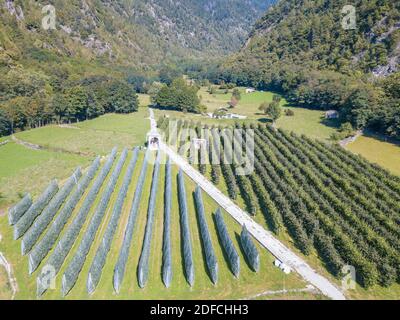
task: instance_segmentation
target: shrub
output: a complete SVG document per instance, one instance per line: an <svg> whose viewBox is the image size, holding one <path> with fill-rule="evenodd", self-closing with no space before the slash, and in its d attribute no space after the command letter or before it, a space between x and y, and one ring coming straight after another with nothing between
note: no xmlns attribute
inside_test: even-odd
<svg viewBox="0 0 400 320"><path fill-rule="evenodd" d="M213 283L216 284L218 280L218 265L213 246L210 234L205 215L203 202L201 190L199 186L195 189L195 198L196 208L199 225L200 232L207 266Z"/></svg>
<svg viewBox="0 0 400 320"><path fill-rule="evenodd" d="M215 214L215 220L218 233L221 243L223 249L229 261L229 265L231 270L235 276L235 277L239 278L240 268L240 258L238 253L235 247L233 242L230 237L222 215L220 207Z"/></svg>
<svg viewBox="0 0 400 320"><path fill-rule="evenodd" d="M135 226L142 194L144 182L146 177L148 162L149 155L149 151L147 151L143 164L136 188L132 206L130 213L128 222L125 230L123 243L120 251L117 263L114 269L113 283L115 291L119 293L122 282L124 277L126 265L128 259L131 246L134 229Z"/></svg>
<svg viewBox="0 0 400 320"><path fill-rule="evenodd" d="M86 260L87 255L92 245L102 221L112 195L127 157L128 153L126 148L122 153L118 162L111 175L111 177L105 190L103 193L99 203L91 219L88 227L84 234L78 249L72 260L68 266L62 278L62 292L63 296L66 296L75 284L79 274Z"/></svg>
<svg viewBox="0 0 400 320"><path fill-rule="evenodd" d="M45 235L35 246L29 256L29 275L34 272L53 246L76 206L82 197L85 191L94 177L100 165L100 157L97 156L85 177L79 182L75 191L65 204Z"/></svg>
<svg viewBox="0 0 400 320"><path fill-rule="evenodd" d="M32 224L36 218L43 210L54 196L58 190L57 181L53 180L48 187L35 203L31 206L27 212L23 215L14 228L14 239L16 240L23 236Z"/></svg>
<svg viewBox="0 0 400 320"><path fill-rule="evenodd" d="M53 219L66 199L81 177L81 172L80 168L78 168L47 206L42 213L36 220L33 225L24 236L21 243L21 247L22 255L26 254L30 251L41 235Z"/></svg>
<svg viewBox="0 0 400 320"><path fill-rule="evenodd" d="M106 163L99 174L84 201L78 213L68 228L50 257L46 265L53 267L56 273L59 271L65 259L77 238L82 227L86 220L88 214L105 179L109 173L113 165L118 150L114 148ZM47 289L43 279L47 276L42 271L37 278L37 293L40 297Z"/></svg>
<svg viewBox="0 0 400 320"><path fill-rule="evenodd" d="M10 209L8 215L9 220L9 224L12 226L16 224L20 219L27 211L31 206L32 204L32 199L30 194L27 194L18 204L11 208Z"/></svg>
<svg viewBox="0 0 400 320"><path fill-rule="evenodd" d="M187 204L186 191L184 181L183 171L180 169L178 176L178 193L180 213L181 234L182 240L184 265L186 278L190 286L193 286L194 282L194 273L193 256L191 242L189 222Z"/></svg>
<svg viewBox="0 0 400 320"><path fill-rule="evenodd" d="M92 294L95 290L100 280L101 274L116 231L121 214L123 205L132 179L134 170L138 159L139 148L134 148L133 156L129 165L123 181L123 183L119 192L118 197L114 206L113 211L100 245L97 251L94 259L91 265L87 281L87 290L89 294Z"/></svg>
<svg viewBox="0 0 400 320"><path fill-rule="evenodd" d="M172 278L172 272L171 249L171 239L170 235L171 231L171 201L172 197L171 192L172 187L171 168L171 161L169 158L166 165L165 186L164 213L164 223L163 246L163 264L162 269L163 281L166 287L170 287L171 282Z"/></svg>
<svg viewBox="0 0 400 320"><path fill-rule="evenodd" d="M291 117L293 117L295 115L294 111L290 109L286 109L285 111L285 115Z"/></svg>
<svg viewBox="0 0 400 320"><path fill-rule="evenodd" d="M141 255L139 260L138 271L138 281L141 288L145 287L148 278L149 260L150 253L151 247L151 243L153 232L154 219L159 179L160 160L161 152L159 152L156 161L154 168L152 183L149 201L148 210L147 220Z"/></svg>
<svg viewBox="0 0 400 320"><path fill-rule="evenodd" d="M260 259L258 251L252 240L251 236L246 227L244 226L242 231L241 233L240 240L243 251L248 262L252 269L256 272L260 271L259 270L260 263Z"/></svg>

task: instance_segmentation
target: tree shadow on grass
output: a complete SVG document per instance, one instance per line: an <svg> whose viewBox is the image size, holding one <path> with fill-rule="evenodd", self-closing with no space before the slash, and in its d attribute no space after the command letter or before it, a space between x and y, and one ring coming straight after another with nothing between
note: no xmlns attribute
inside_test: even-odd
<svg viewBox="0 0 400 320"><path fill-rule="evenodd" d="M365 130L364 132L364 136L366 137L375 139L380 141L381 142L390 143L400 147L400 140L386 136L385 135L370 131L371 130Z"/></svg>
<svg viewBox="0 0 400 320"><path fill-rule="evenodd" d="M328 119L323 116L321 116L321 120L320 123L326 126L331 128L338 129L340 128L341 123L340 119Z"/></svg>
<svg viewBox="0 0 400 320"><path fill-rule="evenodd" d="M266 124L270 123L271 124L273 123L272 119L266 118L261 118L257 120L257 121L261 123Z"/></svg>

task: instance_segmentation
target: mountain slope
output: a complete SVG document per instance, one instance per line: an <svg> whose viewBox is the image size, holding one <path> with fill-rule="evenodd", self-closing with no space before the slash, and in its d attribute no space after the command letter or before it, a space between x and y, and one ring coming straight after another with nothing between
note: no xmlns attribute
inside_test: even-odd
<svg viewBox="0 0 400 320"><path fill-rule="evenodd" d="M265 16L257 22L246 44L240 52L229 61L228 66L246 69L248 64L257 64L252 68L256 70L261 66L266 70L275 63L284 64L305 65L315 68L335 70L345 73L352 73L355 69L364 72L373 72L377 75L386 75L397 70L400 59L400 2L388 0L374 0L368 1L358 0L350 2L356 8L356 30L345 30L342 26L343 16L341 12L343 7L349 4L347 0L320 0L316 1L304 0L282 0L268 11Z"/></svg>
<svg viewBox="0 0 400 320"><path fill-rule="evenodd" d="M63 57L82 58L89 61L99 60L103 63L117 63L134 66L139 69L144 69L167 59L201 58L225 54L240 47L254 22L268 6L269 1L255 0L182 0L178 1L164 0L123 0L119 1L103 0L73 0L69 1L55 0L49 2L56 8L56 30L46 31L41 26L41 21L44 16L41 12L42 6L36 1L0 0L0 65L8 65L23 58L50 60L56 56Z"/></svg>
<svg viewBox="0 0 400 320"><path fill-rule="evenodd" d="M356 11L356 28L348 30L342 27L343 17L342 8L349 3L345 0L280 0L277 4L269 9L264 17L257 22L245 46L221 65L220 73L215 80L222 80L243 85L276 90L285 94L289 102L301 107L326 110L334 109L339 111L341 122L348 128L352 126L356 129L368 128L400 140L400 100L396 92L400 91L400 2L389 0L356 0L352 1ZM343 135L348 135L343 128ZM339 135L331 138L340 139Z"/></svg>

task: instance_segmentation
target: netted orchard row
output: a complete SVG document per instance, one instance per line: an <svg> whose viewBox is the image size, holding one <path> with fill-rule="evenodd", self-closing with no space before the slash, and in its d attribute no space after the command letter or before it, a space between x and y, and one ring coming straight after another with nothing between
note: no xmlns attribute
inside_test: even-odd
<svg viewBox="0 0 400 320"><path fill-rule="evenodd" d="M66 297L77 284L80 277L85 279L88 294L94 294L103 276L105 266L116 235L117 228L121 225L124 204L129 205L130 209L126 225L121 226L124 236L121 246L116 249L118 253L111 284L117 294L121 290L127 273L132 271L128 264L132 246L139 244L140 256L137 268L137 278L139 287L144 288L149 280L151 264L152 244L157 212L156 203L160 189L161 151L156 158L155 165L149 166L151 151L146 152L137 180L133 179L140 153L138 147L131 153L126 149L117 157L117 149L113 150L102 165L100 158L95 159L84 175L79 168L60 188L54 180L35 202L28 194L17 205L9 210L9 220L22 239L21 243L23 254L29 254L29 274L37 272L37 293L40 297L47 291L61 270L61 294ZM221 209L214 216L215 229L210 227L204 207L202 191L198 187L193 194L195 211L191 213L187 204L192 195L186 193L185 179L182 170L177 176L177 190L172 190L172 163L168 160L165 169L163 218L162 281L167 288L172 285L174 269L172 248L178 244L171 242L171 212L173 192L177 192L179 201L177 208L179 212L182 253L181 258L184 264L184 273L189 285L194 286L197 267L194 263L191 225L189 221L191 214L195 216L198 222L203 258L212 283L217 283L219 271L216 250L219 243L226 257L227 266L237 278L240 273L240 257L223 218ZM152 170L151 188L148 200L146 221L143 239L135 239L140 202L148 195L143 191L150 166ZM258 253L251 237L242 235L239 241L243 256L254 271L258 271L257 262ZM131 203L127 198L129 187L135 183L135 192ZM217 230L217 235L213 236L211 230Z"/></svg>
<svg viewBox="0 0 400 320"><path fill-rule="evenodd" d="M256 195L254 194L251 182L247 176L243 174L238 174L247 164L242 161L247 159L242 154L243 150L239 150L237 146L242 146L242 142L237 140L242 138L230 128L225 128L213 126L211 128L207 126L203 127L200 123L196 123L186 120L171 120L165 117L161 117L158 122L160 129L164 131L166 140L172 145L176 147L181 155L187 158L192 165L198 164L199 171L203 174L207 174L207 167L210 167L210 180L218 186L223 178L226 184L229 195L233 200L237 199L238 194L241 194L248 211L252 214L255 214L259 208L259 204ZM193 142L198 139L203 139L206 143L200 146L197 152Z"/></svg>
<svg viewBox="0 0 400 320"><path fill-rule="evenodd" d="M261 212L272 231L278 233L285 229L292 237L296 246L307 256L316 250L328 269L336 276L340 276L345 263L356 267L358 282L367 287L377 283L384 286L388 286L400 280L400 205L399 178L357 156L345 151L338 147L329 145L267 126L235 126L242 129L242 139L246 140L246 130L250 129L254 130L254 173L244 176L237 175L238 164L226 165L226 157L238 157L243 150L232 149L232 140L238 139L237 133L225 128L194 127L205 137L211 137L207 140L210 145L220 144L221 150L212 149L209 153L218 153L222 156L220 164L230 198L236 200L238 188L241 196L250 213ZM182 136L181 140L188 139ZM188 127L195 125L189 123Z"/></svg>

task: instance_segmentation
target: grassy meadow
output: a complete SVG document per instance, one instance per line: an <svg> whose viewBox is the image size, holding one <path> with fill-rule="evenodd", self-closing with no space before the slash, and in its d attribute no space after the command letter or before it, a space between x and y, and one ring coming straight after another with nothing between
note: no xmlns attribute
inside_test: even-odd
<svg viewBox="0 0 400 320"><path fill-rule="evenodd" d="M263 123L270 122L269 118L258 110L259 106L264 102L272 102L274 93L269 91L263 92L259 91L252 93L246 93L246 88L240 87L241 99L236 107L229 112L247 116L247 120L212 119L204 116L193 114L184 114L180 112L161 110L156 110L156 116L168 115L172 117L177 118L198 121L212 125L230 125L236 122L248 122ZM290 106L285 99L282 99L281 105L282 109L290 109L294 111L294 116L286 116L282 111L282 116L277 122L277 127L293 131L299 134L305 134L314 138L328 141L331 135L337 131L336 123L326 123L323 111L313 110ZM215 94L210 94L206 87L202 87L199 92L199 96L209 112L213 112L222 107L227 107L232 95L232 90L227 94L222 90L216 90Z"/></svg>
<svg viewBox="0 0 400 320"><path fill-rule="evenodd" d="M392 141L386 141L380 137L372 136L365 135L360 137L354 142L348 145L346 149L362 156L372 163L376 163L390 171L394 174L400 175L400 142L396 143Z"/></svg>
<svg viewBox="0 0 400 320"><path fill-rule="evenodd" d="M115 146L119 148L136 145L141 145L145 142L147 133L150 127L149 121L147 119L149 116L147 108L140 108L138 112L126 115L114 114L108 114L95 119L67 126L49 126L27 131L21 132L15 135L18 139L42 146L47 149L69 153L74 153L86 156L94 156L99 154L103 155L107 153Z"/></svg>

